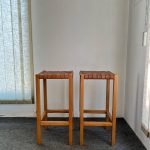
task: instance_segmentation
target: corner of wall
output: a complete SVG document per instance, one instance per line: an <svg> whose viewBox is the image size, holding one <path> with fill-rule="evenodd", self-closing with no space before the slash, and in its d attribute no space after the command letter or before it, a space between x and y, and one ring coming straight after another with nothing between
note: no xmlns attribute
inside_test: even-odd
<svg viewBox="0 0 150 150"><path fill-rule="evenodd" d="M124 69L124 86L125 84L124 93L124 103L123 116L125 119L125 114L126 100L126 83L127 69L127 61L128 49L128 45L129 39L128 41L129 37L128 39L129 35L129 19L130 15L129 17L130 11L130 0L127 0L127 9L126 7L127 11L126 21L125 36L125 40L126 38L125 45L124 57L125 56L124 66L125 64Z"/></svg>

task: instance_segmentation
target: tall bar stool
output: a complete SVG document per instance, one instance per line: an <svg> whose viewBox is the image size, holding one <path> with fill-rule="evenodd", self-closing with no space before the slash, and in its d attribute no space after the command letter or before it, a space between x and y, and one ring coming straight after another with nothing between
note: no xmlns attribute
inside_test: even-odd
<svg viewBox="0 0 150 150"><path fill-rule="evenodd" d="M80 71L80 145L83 145L84 133L84 126L111 126L112 128L111 144L113 145L115 144L116 136L116 102L117 98L118 82L118 76L109 71ZM88 80L91 79L95 79L102 80L106 80L106 106L105 110L84 110L84 80ZM91 121L84 121L84 113L86 113L91 114L89 113L96 114L106 114L106 121L101 122ZM111 113L109 111L109 106L110 84L110 80L113 80L113 91L112 108L112 116Z"/></svg>
<svg viewBox="0 0 150 150"><path fill-rule="evenodd" d="M44 71L36 75L36 105L37 123L37 144L41 144L41 126L44 126L46 129L47 127L48 126L68 126L69 128L69 144L72 145L72 134L73 118L72 120L73 114L73 71ZM47 104L47 79L65 79L69 80L69 109L67 109L49 110ZM67 113L69 114L69 118L68 121L48 121L47 118L47 114L49 113ZM41 78L43 81L44 105L44 111L41 118L41 112L40 95L40 82Z"/></svg>

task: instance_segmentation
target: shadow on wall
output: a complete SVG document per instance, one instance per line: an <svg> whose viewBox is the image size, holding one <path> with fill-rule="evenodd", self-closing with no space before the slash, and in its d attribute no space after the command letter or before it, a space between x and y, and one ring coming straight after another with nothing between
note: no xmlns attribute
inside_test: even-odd
<svg viewBox="0 0 150 150"><path fill-rule="evenodd" d="M136 94L135 107L136 105L135 112L135 119L134 117L135 121L135 127L134 127L136 132L137 131L140 129L141 129L142 115L142 111L143 97L144 78L142 74L138 73L137 78L137 83L136 81L137 85Z"/></svg>

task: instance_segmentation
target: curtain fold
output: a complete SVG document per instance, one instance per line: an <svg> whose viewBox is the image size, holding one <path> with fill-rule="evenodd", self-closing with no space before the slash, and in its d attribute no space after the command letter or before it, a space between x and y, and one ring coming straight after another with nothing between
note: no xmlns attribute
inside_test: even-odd
<svg viewBox="0 0 150 150"><path fill-rule="evenodd" d="M30 23L31 25L30 16L30 4L30 0L0 0L0 101L31 101L33 96L33 89L32 68L32 57L31 32L31 28Z"/></svg>

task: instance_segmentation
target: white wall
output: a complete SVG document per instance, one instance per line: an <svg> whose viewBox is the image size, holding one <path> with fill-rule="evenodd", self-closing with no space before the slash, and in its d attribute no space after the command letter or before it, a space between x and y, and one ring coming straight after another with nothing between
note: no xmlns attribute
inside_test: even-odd
<svg viewBox="0 0 150 150"><path fill-rule="evenodd" d="M130 0L129 23L128 45L127 56L126 80L126 84L125 105L125 118L128 123L138 136L147 148L149 150L150 148L150 143L149 139L145 136L141 130L141 121L142 109L143 91L144 77L145 61L145 57L146 51L145 47L142 47L142 39L143 33L146 28L145 27L145 15L146 1L144 0L137 1L133 0Z"/></svg>
<svg viewBox="0 0 150 150"><path fill-rule="evenodd" d="M126 66L126 53L127 37L128 15L128 0L57 0L32 0L32 22L33 38L34 60L34 70L36 74L42 70L74 70L74 110L75 116L79 116L78 109L79 111L79 70L109 70L119 75L119 83L118 106L117 116L122 118L124 111L125 78ZM105 88L104 83L89 82L86 82L86 91L85 95L86 101L86 107L100 108L100 107L104 106L105 92ZM67 107L67 89L68 85L67 82L50 81L49 88L49 98L54 100L49 103L49 108L63 107ZM9 116L35 116L35 105L1 105L0 113Z"/></svg>

